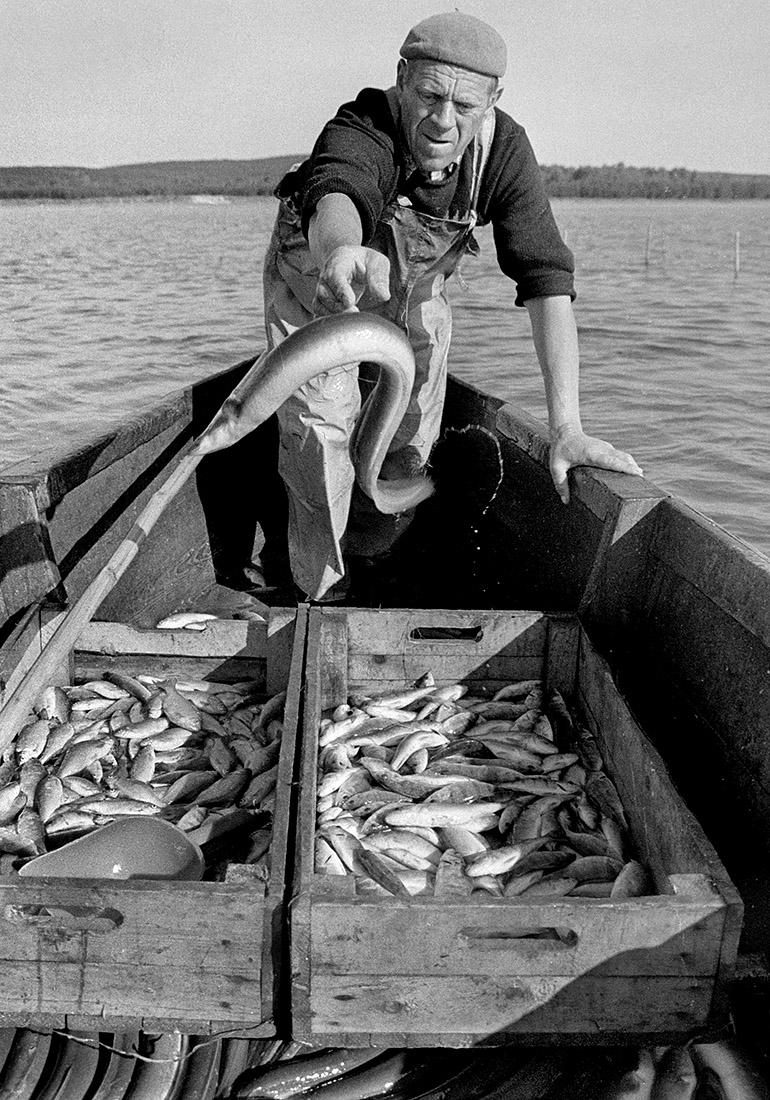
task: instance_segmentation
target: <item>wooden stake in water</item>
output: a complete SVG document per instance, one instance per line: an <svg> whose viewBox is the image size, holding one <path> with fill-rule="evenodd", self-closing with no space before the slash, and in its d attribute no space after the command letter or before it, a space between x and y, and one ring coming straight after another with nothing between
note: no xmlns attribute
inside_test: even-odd
<svg viewBox="0 0 770 1100"><path fill-rule="evenodd" d="M648 267L650 263L651 246L652 228L652 219L648 223L646 238L645 253L645 266Z"/></svg>
<svg viewBox="0 0 770 1100"><path fill-rule="evenodd" d="M735 235L734 252L734 277L737 278L740 270L740 232L736 231Z"/></svg>

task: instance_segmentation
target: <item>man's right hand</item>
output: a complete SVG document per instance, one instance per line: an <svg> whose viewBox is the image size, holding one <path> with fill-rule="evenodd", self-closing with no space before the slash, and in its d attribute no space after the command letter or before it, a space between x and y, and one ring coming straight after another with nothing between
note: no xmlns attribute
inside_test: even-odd
<svg viewBox="0 0 770 1100"><path fill-rule="evenodd" d="M390 298L390 263L385 255L362 245L343 245L334 249L329 255L321 268L313 304L314 313L319 316L343 312L359 306L364 309L383 303Z"/></svg>

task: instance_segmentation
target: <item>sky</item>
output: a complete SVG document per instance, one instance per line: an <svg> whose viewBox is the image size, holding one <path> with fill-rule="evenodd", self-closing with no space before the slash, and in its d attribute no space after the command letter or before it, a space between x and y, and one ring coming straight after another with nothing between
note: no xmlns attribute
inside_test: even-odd
<svg viewBox="0 0 770 1100"><path fill-rule="evenodd" d="M399 47L409 28L427 15L456 6L443 0L161 0L0 0L0 165L75 165L93 167L161 160L244 159L309 152L318 131L339 104L353 98L362 86L386 87L393 82ZM509 69L500 106L526 127L541 163L574 166L612 164L770 174L770 0L464 0L461 9L494 24L509 45Z"/></svg>

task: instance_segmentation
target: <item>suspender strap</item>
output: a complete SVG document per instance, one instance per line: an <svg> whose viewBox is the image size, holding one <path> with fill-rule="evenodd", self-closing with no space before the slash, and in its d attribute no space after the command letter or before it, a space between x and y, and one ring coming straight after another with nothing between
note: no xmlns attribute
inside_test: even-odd
<svg viewBox="0 0 770 1100"><path fill-rule="evenodd" d="M477 208L483 174L489 158L496 128L496 117L493 110L486 116L480 132L474 140L473 167L473 175L471 187L470 208L470 213L474 223L477 219Z"/></svg>

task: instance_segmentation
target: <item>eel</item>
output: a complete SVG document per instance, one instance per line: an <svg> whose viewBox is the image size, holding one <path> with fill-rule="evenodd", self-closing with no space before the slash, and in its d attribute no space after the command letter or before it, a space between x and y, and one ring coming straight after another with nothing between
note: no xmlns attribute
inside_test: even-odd
<svg viewBox="0 0 770 1100"><path fill-rule="evenodd" d="M357 483L383 514L395 514L412 509L432 495L435 486L425 474L390 480L380 478L381 468L390 445L406 411L414 383L415 371L413 351L404 333L394 323L370 313L352 311L315 319L297 330L254 364L198 439L194 454L203 455L229 447L268 419L298 388L325 371L363 361L375 363L380 369L376 387L363 406L350 443Z"/></svg>

